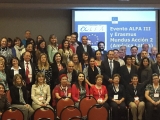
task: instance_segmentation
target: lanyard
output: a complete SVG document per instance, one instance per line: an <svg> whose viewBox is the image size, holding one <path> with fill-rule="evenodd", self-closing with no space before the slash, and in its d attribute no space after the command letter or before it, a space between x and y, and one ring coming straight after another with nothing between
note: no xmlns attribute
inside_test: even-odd
<svg viewBox="0 0 160 120"><path fill-rule="evenodd" d="M112 84L114 92L117 93L118 92L113 84ZM117 88L119 89L119 84Z"/></svg>
<svg viewBox="0 0 160 120"><path fill-rule="evenodd" d="M135 95L137 95L137 91L136 87L134 87L134 91Z"/></svg>
<svg viewBox="0 0 160 120"><path fill-rule="evenodd" d="M102 93L102 89L98 89L99 98L101 98Z"/></svg>
<svg viewBox="0 0 160 120"><path fill-rule="evenodd" d="M42 97L43 94L43 85L40 85L39 87L40 89L40 93Z"/></svg>
<svg viewBox="0 0 160 120"><path fill-rule="evenodd" d="M153 83L153 87L155 91L155 94L158 88L159 88L159 83L156 89Z"/></svg>

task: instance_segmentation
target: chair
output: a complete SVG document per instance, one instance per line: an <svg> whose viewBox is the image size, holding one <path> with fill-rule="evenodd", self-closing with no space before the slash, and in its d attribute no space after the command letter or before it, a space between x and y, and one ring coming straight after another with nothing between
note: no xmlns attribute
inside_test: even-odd
<svg viewBox="0 0 160 120"><path fill-rule="evenodd" d="M97 104L93 106L89 109L87 116L88 120L107 120L108 118L108 112L106 108L101 105Z"/></svg>
<svg viewBox="0 0 160 120"><path fill-rule="evenodd" d="M85 120L81 117L77 116L75 117L69 118L69 120Z"/></svg>
<svg viewBox="0 0 160 120"><path fill-rule="evenodd" d="M1 120L13 120L11 119L16 120L23 120L24 118L24 116L21 110L17 109L19 108L10 107L10 108L3 112L2 115Z"/></svg>
<svg viewBox="0 0 160 120"><path fill-rule="evenodd" d="M88 111L93 105L97 104L97 100L93 97L91 96L87 96L82 99L81 100L79 104L79 108L82 113L82 117L88 116L87 115Z"/></svg>
<svg viewBox="0 0 160 120"><path fill-rule="evenodd" d="M78 117L76 116L81 117L82 117L81 111L76 107L74 106L67 106L67 107L63 109L60 115L60 120L69 120L71 117L73 119L73 117ZM75 119L74 120L79 120L77 119L79 118Z"/></svg>
<svg viewBox="0 0 160 120"><path fill-rule="evenodd" d="M60 114L63 109L68 106L74 106L74 101L70 98L62 98L58 100L56 107L57 117L61 118L60 117Z"/></svg>
<svg viewBox="0 0 160 120"><path fill-rule="evenodd" d="M55 120L55 114L53 110L51 108L47 107L42 107L38 108L34 113L33 116L34 120L45 120L43 119L48 120L46 119L51 120Z"/></svg>
<svg viewBox="0 0 160 120"><path fill-rule="evenodd" d="M10 95L10 91L9 89L6 93L6 96L9 103L11 104L12 100L11 96Z"/></svg>

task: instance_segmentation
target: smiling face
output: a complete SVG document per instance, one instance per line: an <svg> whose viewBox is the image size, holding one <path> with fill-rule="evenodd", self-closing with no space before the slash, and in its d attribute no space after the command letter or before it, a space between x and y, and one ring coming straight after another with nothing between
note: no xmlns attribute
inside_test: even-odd
<svg viewBox="0 0 160 120"><path fill-rule="evenodd" d="M39 76L37 82L38 80L39 85L40 84L44 83L45 79L43 76Z"/></svg>
<svg viewBox="0 0 160 120"><path fill-rule="evenodd" d="M144 59L143 62L144 67L146 67L150 64L149 63L148 59Z"/></svg>
<svg viewBox="0 0 160 120"><path fill-rule="evenodd" d="M101 59L101 53L102 52L98 51L96 53L96 59Z"/></svg>
<svg viewBox="0 0 160 120"><path fill-rule="evenodd" d="M18 66L18 60L17 59L13 59L12 62L13 67L14 66Z"/></svg>
<svg viewBox="0 0 160 120"><path fill-rule="evenodd" d="M79 74L78 76L78 80L79 82L83 82L84 80L84 74Z"/></svg>
<svg viewBox="0 0 160 120"><path fill-rule="evenodd" d="M2 48L7 47L7 39L6 38L2 38L1 42L1 46Z"/></svg>
<svg viewBox="0 0 160 120"><path fill-rule="evenodd" d="M21 43L21 42L18 38L15 42L15 45L20 47Z"/></svg>
<svg viewBox="0 0 160 120"><path fill-rule="evenodd" d="M19 77L18 76L15 82L16 82L16 85L22 85L22 79Z"/></svg>
<svg viewBox="0 0 160 120"><path fill-rule="evenodd" d="M60 62L61 60L61 55L60 54L56 54L55 59L56 62Z"/></svg>

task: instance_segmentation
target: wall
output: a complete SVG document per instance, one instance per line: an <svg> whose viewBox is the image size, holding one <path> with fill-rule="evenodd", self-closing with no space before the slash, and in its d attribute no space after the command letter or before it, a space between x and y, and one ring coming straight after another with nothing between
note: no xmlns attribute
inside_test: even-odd
<svg viewBox="0 0 160 120"><path fill-rule="evenodd" d="M22 39L24 38L24 34L25 30L30 30L32 34L32 38L34 38L35 39L38 34L43 35L46 40L48 40L49 36L49 35L54 33L58 38L59 41L63 41L62 40L66 34L70 34L71 32L71 10L57 9L0 9L0 38L5 36L13 38L17 36L21 38Z"/></svg>

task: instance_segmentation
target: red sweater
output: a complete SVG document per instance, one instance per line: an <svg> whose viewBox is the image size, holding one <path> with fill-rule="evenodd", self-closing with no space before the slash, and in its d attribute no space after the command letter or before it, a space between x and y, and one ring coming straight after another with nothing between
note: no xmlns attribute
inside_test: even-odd
<svg viewBox="0 0 160 120"><path fill-rule="evenodd" d="M78 102L79 96L80 91L79 90L74 83L72 86L71 92L72 90L72 99L76 102ZM88 85L87 83L85 87L86 91L86 95L89 95L89 90Z"/></svg>
<svg viewBox="0 0 160 120"><path fill-rule="evenodd" d="M101 99L104 100L106 94L108 94L108 92L106 88L106 86L102 85L101 89L97 89L95 86L95 85L91 87L90 90L90 95L94 95L93 96L97 101L99 98L103 98Z"/></svg>

